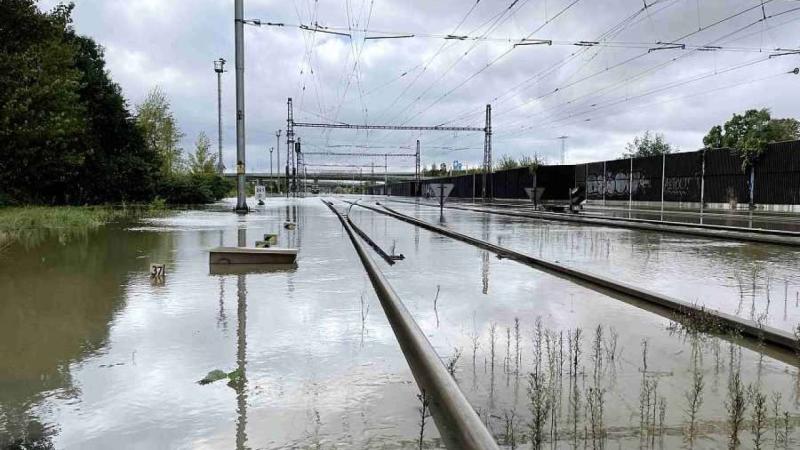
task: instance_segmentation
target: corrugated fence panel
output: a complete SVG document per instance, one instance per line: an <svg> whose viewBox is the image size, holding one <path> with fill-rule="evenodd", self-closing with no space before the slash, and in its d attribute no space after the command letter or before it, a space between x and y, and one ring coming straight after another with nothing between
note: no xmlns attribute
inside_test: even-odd
<svg viewBox="0 0 800 450"><path fill-rule="evenodd" d="M567 200L569 188L585 185L588 199L629 200L631 159L620 160L573 165L539 166L537 173L537 186L545 188L543 200ZM755 204L800 204L800 140L782 143L770 144L757 163L755 171ZM749 175L742 171L741 158L727 149L705 150L704 199L706 203L749 203ZM666 156L664 188L664 200L668 202L699 202L704 151L699 151L670 154ZM662 157L655 157L633 159L633 200L655 202L661 199ZM528 198L524 188L532 187L533 179L528 167L494 172L487 179L487 195L497 198ZM442 182L455 184L452 196L462 198L480 198L482 194L482 174L443 178ZM415 187L413 181L391 184L391 195L414 195ZM369 192L380 192L380 187L372 187ZM424 180L423 185L432 182Z"/></svg>
<svg viewBox="0 0 800 450"><path fill-rule="evenodd" d="M574 177L574 187L582 187L587 188L586 191L588 192L587 184L588 172L587 174L588 168L588 164L575 164Z"/></svg>
<svg viewBox="0 0 800 450"><path fill-rule="evenodd" d="M704 203L727 203L732 204L749 202L749 176L742 171L742 161L740 157L732 153L730 149L710 149L705 152L705 170Z"/></svg>
<svg viewBox="0 0 800 450"><path fill-rule="evenodd" d="M635 201L643 201L656 202L661 200L662 156L651 156L653 157L634 158L633 163L633 175L632 179L633 185L633 194L632 199Z"/></svg>
<svg viewBox="0 0 800 450"><path fill-rule="evenodd" d="M767 149L757 162L755 172L755 186L754 193L755 203L774 204L800 204L800 141L792 141L768 145Z"/></svg>
<svg viewBox="0 0 800 450"><path fill-rule="evenodd" d="M677 153L668 155L666 161L664 191L664 200L668 202L699 202L700 198L702 163L702 152L687 152L685 153Z"/></svg>
<svg viewBox="0 0 800 450"><path fill-rule="evenodd" d="M604 162L596 162L594 163L590 163L586 165L588 169L588 175L586 175L586 188L587 198L593 200L600 200L604 199L603 192L605 188Z"/></svg>
<svg viewBox="0 0 800 450"><path fill-rule="evenodd" d="M537 171L537 187L541 187L545 188L543 193L542 200L565 200L569 199L569 190L577 185L575 179L576 173L574 166L570 165L558 165L554 166L540 166Z"/></svg>
<svg viewBox="0 0 800 450"><path fill-rule="evenodd" d="M605 198L608 200L629 200L629 193L628 189L629 185L630 159L624 159L622 160L606 161L605 186Z"/></svg>

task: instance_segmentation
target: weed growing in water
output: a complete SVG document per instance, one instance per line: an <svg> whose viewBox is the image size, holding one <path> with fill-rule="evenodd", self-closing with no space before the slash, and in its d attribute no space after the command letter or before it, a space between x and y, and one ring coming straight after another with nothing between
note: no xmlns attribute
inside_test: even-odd
<svg viewBox="0 0 800 450"><path fill-rule="evenodd" d="M605 431L603 423L604 391L602 388L594 387L590 387L588 392L587 399L589 411L591 438L592 436L592 449L600 449L604 448L605 436Z"/></svg>
<svg viewBox="0 0 800 450"><path fill-rule="evenodd" d="M510 373L511 361L510 359L511 355L510 351L511 345L511 328L506 326L506 351L507 349L506 356L504 362L504 369L506 373Z"/></svg>
<svg viewBox="0 0 800 450"><path fill-rule="evenodd" d="M516 411L512 410L506 410L503 417L505 426L504 445L510 446L511 449L514 450L517 448L515 424L514 421L516 417Z"/></svg>
<svg viewBox="0 0 800 450"><path fill-rule="evenodd" d="M696 422L698 413L703 401L703 392L704 386L703 373L698 363L699 358L695 358L693 366L692 386L691 390L685 393L685 395L688 405L686 411L689 423L687 441L692 448L696 433Z"/></svg>
<svg viewBox="0 0 800 450"><path fill-rule="evenodd" d="M780 431L779 433L780 411L782 394L779 392L772 392L772 409L773 415L772 419L773 429L773 435L774 441L776 448L779 442Z"/></svg>
<svg viewBox="0 0 800 450"><path fill-rule="evenodd" d="M515 332L515 374L519 374L519 367L521 363L520 346L520 323L519 318L514 318L515 326L514 324Z"/></svg>
<svg viewBox="0 0 800 450"><path fill-rule="evenodd" d="M497 327L496 323L491 323L489 331L490 335L490 352L491 370L491 374L494 375L495 362L495 358L496 336L496 329Z"/></svg>
<svg viewBox="0 0 800 450"><path fill-rule="evenodd" d="M543 373L529 373L529 380L528 393L530 404L531 420L529 424L531 446L535 450L541 449L544 441L544 432L550 406L549 403L549 397L545 391L545 385L546 381Z"/></svg>
<svg viewBox="0 0 800 450"><path fill-rule="evenodd" d="M602 358L603 336L603 332L602 325L598 325L595 331L595 337L593 343L593 349L592 360L594 364L594 382L596 386L599 382L602 372L602 365L603 363Z"/></svg>
<svg viewBox="0 0 800 450"><path fill-rule="evenodd" d="M420 413L420 419L419 426L420 430L419 435L418 447L420 450L423 448L423 444L424 434L426 423L427 418L430 417L429 404L429 399L427 395L425 390L423 389L420 394L417 394L417 397L420 403L420 407L418 409Z"/></svg>
<svg viewBox="0 0 800 450"><path fill-rule="evenodd" d="M725 403L727 414L728 432L729 430L728 446L730 450L738 449L740 444L739 434L741 430L747 405L747 400L745 396L745 390L742 384L739 369L731 374L728 386L728 397Z"/></svg>
<svg viewBox="0 0 800 450"><path fill-rule="evenodd" d="M609 327L609 337L608 341L605 345L606 352L607 358L612 364L614 364L617 353L618 340L619 336L614 327Z"/></svg>
<svg viewBox="0 0 800 450"><path fill-rule="evenodd" d="M457 347L453 349L453 353L447 361L446 363L446 367L451 376L455 379L456 378L457 364L462 354L462 349Z"/></svg>
<svg viewBox="0 0 800 450"><path fill-rule="evenodd" d="M752 405L751 422L751 431L753 435L754 450L761 450L763 443L764 436L767 426L767 398L766 394L762 393L758 387L751 384L748 388L748 394L749 400Z"/></svg>

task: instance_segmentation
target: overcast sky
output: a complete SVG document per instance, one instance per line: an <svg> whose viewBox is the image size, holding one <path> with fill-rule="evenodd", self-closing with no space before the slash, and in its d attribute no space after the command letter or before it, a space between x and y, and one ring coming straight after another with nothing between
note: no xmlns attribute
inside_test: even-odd
<svg viewBox="0 0 800 450"><path fill-rule="evenodd" d="M800 49L800 2L796 0L764 0L763 12L760 0L649 0L645 9L642 0L411 0L281 1L245 0L245 18L284 23L284 27L245 27L247 171L269 171L269 147L276 145L275 130L282 129L281 162L285 162L286 99L294 98L295 121L385 124L483 126L485 105L492 103L494 158L537 154L556 164L560 159L561 136L567 136L567 163L617 158L634 136L648 130L661 133L682 151L699 149L707 129L746 109L768 107L775 117L800 117L800 76L787 73L800 65L800 54L768 58L775 48ZM75 29L103 44L112 78L120 84L131 105L139 103L156 84L168 94L184 137L183 148L190 152L197 134L204 130L216 143L216 80L211 61L222 56L232 71L223 75L224 160L230 171L235 163L233 0L75 0ZM298 129L306 151L353 151L343 145L369 146L355 151L408 153L420 138L424 163L460 161L469 165L481 164L484 135L472 132L400 132ZM383 165L383 158L306 157L309 163ZM352 35L346 36L299 29L315 24ZM413 168L413 159L390 159L390 169ZM544 40L536 45L513 46L523 38ZM39 5L46 10L58 1L42 0ZM414 34L413 38L363 39ZM465 40L443 39L444 35L469 36ZM573 45L581 41L599 42L603 45Z"/></svg>

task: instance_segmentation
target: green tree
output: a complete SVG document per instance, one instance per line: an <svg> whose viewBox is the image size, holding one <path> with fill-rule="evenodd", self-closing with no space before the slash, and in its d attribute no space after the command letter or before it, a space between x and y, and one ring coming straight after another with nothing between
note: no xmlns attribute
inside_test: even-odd
<svg viewBox="0 0 800 450"><path fill-rule="evenodd" d="M86 155L74 188L76 200L82 203L95 203L113 201L148 201L153 197L160 178L161 156L147 147L118 85L111 80L105 65L103 48L91 39L68 31L66 38L75 50L75 65L82 74L79 94L85 106L88 132L83 144Z"/></svg>
<svg viewBox="0 0 800 450"><path fill-rule="evenodd" d="M519 159L519 167L528 167L531 173L535 173L539 166L543 164L543 163L537 153L532 156L524 155Z"/></svg>
<svg viewBox="0 0 800 450"><path fill-rule="evenodd" d="M633 141L627 144L625 153L623 155L624 158L637 157L646 157L672 153L674 149L672 145L666 142L663 134L657 133L651 134L648 129L641 137L636 136Z"/></svg>
<svg viewBox="0 0 800 450"><path fill-rule="evenodd" d="M166 95L157 85L149 93L144 101L136 107L136 119L138 127L142 133L146 144L151 151L160 155L162 165L161 170L163 175L168 176L181 172L184 168L182 150L179 145L180 141L184 136L181 132L173 115Z"/></svg>
<svg viewBox="0 0 800 450"><path fill-rule="evenodd" d="M506 170L513 169L519 167L519 163L512 157L504 153L499 159L495 166L499 170Z"/></svg>
<svg viewBox="0 0 800 450"><path fill-rule="evenodd" d="M211 152L211 142L205 132L201 132L198 136L195 143L195 150L193 154L189 155L189 171L193 174L215 174L216 172L217 155Z"/></svg>
<svg viewBox="0 0 800 450"><path fill-rule="evenodd" d="M800 138L800 123L793 118L779 119L772 119L769 109L763 108L759 110L754 109L748 110L743 114L735 114L722 126L717 125L711 128L702 141L707 148L732 148L742 159L742 168L745 170L755 162L769 143L796 139Z"/></svg>
<svg viewBox="0 0 800 450"><path fill-rule="evenodd" d="M61 5L48 13L39 12L34 0L3 0L0 4L0 77L0 186L0 203L18 202L61 203L68 201L70 188L77 176L85 154L81 145L86 136L85 108L78 92L82 76L74 66L75 52L71 46L64 43L63 36L70 23L71 5Z"/></svg>

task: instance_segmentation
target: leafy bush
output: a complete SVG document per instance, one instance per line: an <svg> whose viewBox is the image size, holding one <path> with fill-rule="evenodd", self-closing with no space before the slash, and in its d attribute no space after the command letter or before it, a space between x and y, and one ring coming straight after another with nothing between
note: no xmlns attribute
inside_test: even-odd
<svg viewBox="0 0 800 450"><path fill-rule="evenodd" d="M232 183L221 176L214 174L175 174L168 177L164 180L159 188L159 196L163 198L168 204L198 204L211 203L225 197L231 187Z"/></svg>

